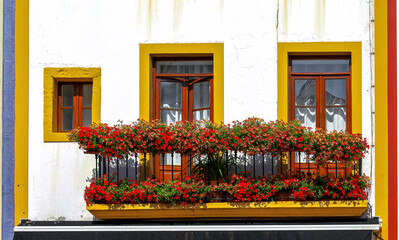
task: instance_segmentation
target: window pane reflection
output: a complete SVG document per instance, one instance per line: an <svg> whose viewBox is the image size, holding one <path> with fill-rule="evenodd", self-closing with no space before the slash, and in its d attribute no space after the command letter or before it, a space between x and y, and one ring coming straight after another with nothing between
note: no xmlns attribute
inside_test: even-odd
<svg viewBox="0 0 399 240"><path fill-rule="evenodd" d="M316 81L313 79L303 79L299 80L297 78L295 81L295 103L296 105L307 106L315 106L316 102Z"/></svg>
<svg viewBox="0 0 399 240"><path fill-rule="evenodd" d="M61 120L62 118L61 125L61 130L64 131L69 131L73 129L73 109L63 109L61 112Z"/></svg>
<svg viewBox="0 0 399 240"><path fill-rule="evenodd" d="M62 101L62 106L73 106L74 88L74 86L72 85L62 85L62 97L61 95Z"/></svg>
<svg viewBox="0 0 399 240"><path fill-rule="evenodd" d="M210 110L208 109L209 110L205 110L193 111L193 121L200 120L210 120Z"/></svg>
<svg viewBox="0 0 399 240"><path fill-rule="evenodd" d="M316 109L314 108L296 108L295 111L295 119L299 120L305 127L310 127L314 129L315 129L316 125Z"/></svg>
<svg viewBox="0 0 399 240"><path fill-rule="evenodd" d="M291 71L295 73L301 73L310 72L314 73L319 72L349 72L349 59L292 59L292 69Z"/></svg>
<svg viewBox="0 0 399 240"><path fill-rule="evenodd" d="M161 98L160 100L161 102L160 107L163 108L178 108L180 109L182 105L182 85L181 83L171 82L161 82L161 86L160 93Z"/></svg>
<svg viewBox="0 0 399 240"><path fill-rule="evenodd" d="M203 74L213 73L213 61L211 60L204 60L202 61L157 61L156 66L156 73L161 73L168 74L175 73L182 74L186 73Z"/></svg>
<svg viewBox="0 0 399 240"><path fill-rule="evenodd" d="M177 110L161 110L161 122L168 124L175 123L182 120L182 112Z"/></svg>
<svg viewBox="0 0 399 240"><path fill-rule="evenodd" d="M335 131L345 130L346 128L346 107L336 107L332 108L326 108L326 128L329 132L330 131L337 130Z"/></svg>
<svg viewBox="0 0 399 240"><path fill-rule="evenodd" d="M346 79L326 79L325 84L325 104L328 105L345 105L346 103Z"/></svg>
<svg viewBox="0 0 399 240"><path fill-rule="evenodd" d="M210 82L208 81L206 82L202 82L193 84L193 109L200 108L210 107Z"/></svg>

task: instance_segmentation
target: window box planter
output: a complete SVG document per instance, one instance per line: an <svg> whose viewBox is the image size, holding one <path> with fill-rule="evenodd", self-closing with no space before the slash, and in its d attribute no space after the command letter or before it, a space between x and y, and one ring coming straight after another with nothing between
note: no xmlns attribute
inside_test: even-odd
<svg viewBox="0 0 399 240"><path fill-rule="evenodd" d="M339 217L360 217L367 209L368 204L367 200L350 200L344 201L330 200L328 201L288 201L266 202L220 202L197 204L190 204L183 206L169 206L166 204L94 204L90 206L86 206L86 209L98 219L177 219L200 219L253 218L286 218Z"/></svg>

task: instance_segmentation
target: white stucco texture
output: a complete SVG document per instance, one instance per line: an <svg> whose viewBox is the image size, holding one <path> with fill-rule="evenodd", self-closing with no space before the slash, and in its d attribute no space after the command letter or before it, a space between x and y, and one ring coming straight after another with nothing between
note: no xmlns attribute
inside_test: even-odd
<svg viewBox="0 0 399 240"><path fill-rule="evenodd" d="M363 48L363 134L366 138L371 136L369 96L370 79L369 36L369 7L367 1L359 0L334 0L272 1L256 0L244 2L237 0L161 0L120 0L116 1L102 0L30 0L29 115L29 218L33 220L92 220L92 215L86 211L83 196L84 189L95 165L93 156L83 154L75 143L43 143L43 68L48 67L100 67L102 88L101 97L101 121L113 124L120 119L127 123L134 121L139 117L139 43L224 43L224 93L225 123L254 116L270 120L277 120L277 42L340 41L361 41ZM370 164L366 158L364 166L366 174Z"/></svg>

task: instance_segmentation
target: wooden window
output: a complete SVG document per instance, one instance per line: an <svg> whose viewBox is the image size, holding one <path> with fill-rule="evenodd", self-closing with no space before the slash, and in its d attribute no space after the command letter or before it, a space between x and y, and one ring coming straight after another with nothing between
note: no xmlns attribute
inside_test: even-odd
<svg viewBox="0 0 399 240"><path fill-rule="evenodd" d="M299 120L304 126L314 128L322 128L330 131L335 130L340 131L342 130L351 132L352 127L351 90L351 64L349 56L326 57L314 56L308 57L291 57L289 60L289 118ZM294 167L299 168L298 155L295 159ZM339 166L341 172L344 171L341 163ZM334 165L329 168L335 170L337 166ZM312 163L310 168L314 169L315 167ZM301 163L306 161L303 157Z"/></svg>
<svg viewBox="0 0 399 240"><path fill-rule="evenodd" d="M70 131L75 128L81 126L87 126L91 124L92 120L92 83L82 82L58 82L58 105L57 126L58 132Z"/></svg>
<svg viewBox="0 0 399 240"><path fill-rule="evenodd" d="M205 58L201 59L164 59L154 59L153 77L154 89L154 107L153 115L155 119L159 119L163 122L168 123L173 123L184 120L190 121L201 120L213 120L213 63L212 59Z"/></svg>
<svg viewBox="0 0 399 240"><path fill-rule="evenodd" d="M158 119L168 124L183 121L208 120L213 121L213 59L208 57L202 58L154 58L152 71L153 81L153 109L152 114L154 119ZM158 157L156 167L159 171L157 177L165 176L165 180L172 178L172 169L174 169L173 178L175 179L179 177L181 172L181 168L187 169L187 159L182 159L179 154L174 154L173 160L171 154L166 154L165 160Z"/></svg>

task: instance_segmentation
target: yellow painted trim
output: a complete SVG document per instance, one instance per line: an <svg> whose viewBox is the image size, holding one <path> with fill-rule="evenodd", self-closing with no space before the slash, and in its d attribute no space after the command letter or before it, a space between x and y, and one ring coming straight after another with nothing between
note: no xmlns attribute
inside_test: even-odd
<svg viewBox="0 0 399 240"><path fill-rule="evenodd" d="M306 54L319 53L323 54L340 53L350 53L352 58L352 132L357 133L362 133L362 55L362 42L307 42L291 43L280 42L278 45L278 120L288 121L288 62L289 54L302 53Z"/></svg>
<svg viewBox="0 0 399 240"><path fill-rule="evenodd" d="M57 94L56 92L56 84L58 80L69 81L76 81L76 82L89 79L93 82L92 107L92 122L100 123L101 117L101 68L44 68L44 118L43 122L44 138L44 142L68 142L67 133L56 132L56 119L54 113L56 108L54 99Z"/></svg>
<svg viewBox="0 0 399 240"><path fill-rule="evenodd" d="M166 44L140 44L140 119L150 120L150 105L151 101L150 96L151 68L151 57L154 55L165 55L163 56L190 54L188 55L203 54L212 54L214 62L214 121L218 123L224 121L224 47L223 43L170 43Z"/></svg>
<svg viewBox="0 0 399 240"><path fill-rule="evenodd" d="M28 148L29 114L28 116L29 108L29 0L16 0L15 5L15 168L14 195L15 205L14 220L15 225L19 224L21 218L28 218Z"/></svg>
<svg viewBox="0 0 399 240"><path fill-rule="evenodd" d="M367 209L367 200L362 201L290 201L268 202L222 202L198 204L193 205L189 204L185 206L173 206L169 207L165 204L127 204L115 205L97 204L85 207L97 218L102 219L148 219L189 218L193 219L204 218L233 218L272 217L285 217L289 218L296 217L360 217Z"/></svg>
<svg viewBox="0 0 399 240"><path fill-rule="evenodd" d="M388 157L388 105L387 92L388 62L388 55L387 16L387 1L374 1L375 7L375 91L375 215L380 217L382 220L382 239L388 239Z"/></svg>

